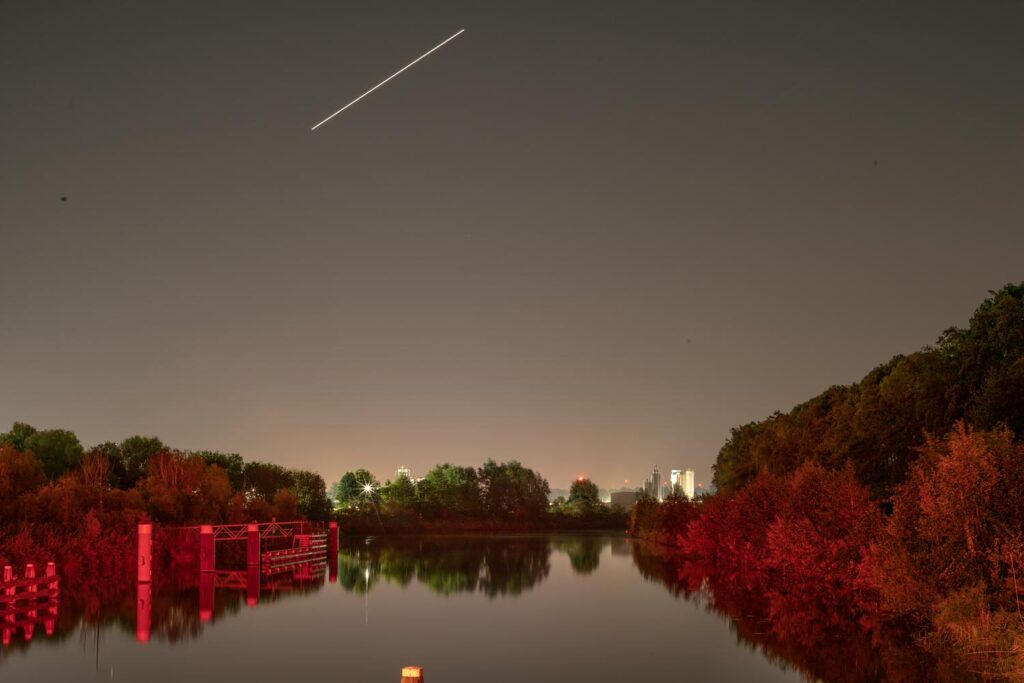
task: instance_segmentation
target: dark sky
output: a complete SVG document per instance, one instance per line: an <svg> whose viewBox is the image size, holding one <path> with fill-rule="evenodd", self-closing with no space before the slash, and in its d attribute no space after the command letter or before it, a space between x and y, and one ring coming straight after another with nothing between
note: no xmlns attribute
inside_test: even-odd
<svg viewBox="0 0 1024 683"><path fill-rule="evenodd" d="M151 433L182 449L212 448L319 471L329 480L360 464L387 478L402 463L419 475L433 463L518 458L560 486L581 472L605 486L640 481L652 465L694 468L703 482L730 427L791 406L835 383L851 382L894 354L928 345L948 325L964 323L987 291L1024 277L1024 2L961 2L386 2L352 3L1 3L0 10L0 420L74 429L86 444ZM309 127L460 28L467 32L320 129Z"/></svg>

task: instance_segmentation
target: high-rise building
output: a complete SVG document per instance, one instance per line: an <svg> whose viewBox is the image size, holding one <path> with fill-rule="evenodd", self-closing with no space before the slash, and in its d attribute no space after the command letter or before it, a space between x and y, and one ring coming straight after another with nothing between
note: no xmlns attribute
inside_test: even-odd
<svg viewBox="0 0 1024 683"><path fill-rule="evenodd" d="M403 466L399 466L396 472L396 480L404 476L406 478L412 481L411 472L407 467Z"/></svg>
<svg viewBox="0 0 1024 683"><path fill-rule="evenodd" d="M657 465L654 465L653 471L648 477L644 487L646 495L659 501L663 500L663 496L661 478Z"/></svg>
<svg viewBox="0 0 1024 683"><path fill-rule="evenodd" d="M689 469L684 472L683 492L689 500L693 500L695 496L695 475L694 471Z"/></svg>
<svg viewBox="0 0 1024 683"><path fill-rule="evenodd" d="M683 471L678 469L672 469L670 472L670 491L671 495L683 495L684 491Z"/></svg>

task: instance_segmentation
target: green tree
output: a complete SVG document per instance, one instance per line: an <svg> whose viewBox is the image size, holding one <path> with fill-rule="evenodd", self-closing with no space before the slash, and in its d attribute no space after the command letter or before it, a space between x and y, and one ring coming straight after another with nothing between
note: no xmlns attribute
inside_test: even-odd
<svg viewBox="0 0 1024 683"><path fill-rule="evenodd" d="M27 451L26 440L37 432L35 428L25 423L19 422L14 422L9 432L0 434L0 445L9 444L19 451Z"/></svg>
<svg viewBox="0 0 1024 683"><path fill-rule="evenodd" d="M86 455L103 456L107 462L108 474L108 479L110 486L120 489L128 488L125 482L127 475L123 455L119 446L113 442L104 442L90 448Z"/></svg>
<svg viewBox="0 0 1024 683"><path fill-rule="evenodd" d="M381 497L383 502L390 507L400 509L408 509L414 507L417 501L417 488L410 478L402 474L393 481L388 481L381 489Z"/></svg>
<svg viewBox="0 0 1024 683"><path fill-rule="evenodd" d="M34 453L41 463L48 478L53 481L66 471L79 467L81 463L83 449L76 435L69 430L49 430L37 431L24 439L25 449Z"/></svg>
<svg viewBox="0 0 1024 683"><path fill-rule="evenodd" d="M1016 435L1024 435L1024 283L1017 285L1007 285L984 301L975 312L966 331L952 330L947 332L953 354L959 361L959 381L956 393L957 406L964 416L981 428L991 428L1005 423Z"/></svg>
<svg viewBox="0 0 1024 683"><path fill-rule="evenodd" d="M128 438L121 442L120 447L119 462L111 464L114 471L123 471L122 486L126 488L133 488L146 474L147 465L151 457L168 449L158 438L137 435Z"/></svg>
<svg viewBox="0 0 1024 683"><path fill-rule="evenodd" d="M226 472L232 487L236 490L241 490L243 486L244 461L239 454L231 453L224 453L213 451L198 451L193 454L202 458L207 465L216 465L222 468Z"/></svg>
<svg viewBox="0 0 1024 683"><path fill-rule="evenodd" d="M336 506L342 506L349 505L353 500L356 494L358 487L355 476L355 473L350 471L345 473L340 480L336 482L331 486L330 493L330 497Z"/></svg>
<svg viewBox="0 0 1024 683"><path fill-rule="evenodd" d="M436 466L427 472L423 479L417 484L417 496L424 510L428 515L435 516L450 513L469 515L478 513L481 509L481 500L478 476L476 470L471 467L463 467L447 463Z"/></svg>
<svg viewBox="0 0 1024 683"><path fill-rule="evenodd" d="M354 471L346 472L339 481L332 485L331 496L338 507L356 507L366 503L373 503L379 501L380 482L368 470L360 468Z"/></svg>
<svg viewBox="0 0 1024 683"><path fill-rule="evenodd" d="M327 495L325 482L321 476L313 472L302 470L292 470L293 487L297 500L298 512L310 519L319 520L325 520L329 517L331 510L331 505Z"/></svg>
<svg viewBox="0 0 1024 683"><path fill-rule="evenodd" d="M597 485L585 477L580 477L572 482L566 507L573 512L577 514L588 514L600 510L603 506L600 500L599 491Z"/></svg>
<svg viewBox="0 0 1024 683"><path fill-rule="evenodd" d="M499 464L492 460L487 460L478 472L484 510L491 515L505 517L535 517L547 513L550 489L547 481L533 470L524 467L517 461Z"/></svg>

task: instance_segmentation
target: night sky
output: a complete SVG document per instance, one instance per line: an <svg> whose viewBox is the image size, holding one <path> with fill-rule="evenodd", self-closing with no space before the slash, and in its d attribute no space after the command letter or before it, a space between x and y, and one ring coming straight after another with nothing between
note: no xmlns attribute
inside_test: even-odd
<svg viewBox="0 0 1024 683"><path fill-rule="evenodd" d="M582 472L604 486L639 483L651 467L692 467L703 482L730 427L788 408L835 383L851 382L896 353L916 351L950 325L963 325L987 291L1024 277L1024 2L933 2L373 2L352 3L1 3L0 11L0 430L15 420L75 430L86 446L142 432L184 449L216 449L319 471L329 481L360 465L388 478L401 463L420 475L434 463L518 459L561 487ZM309 127L462 27L464 34L318 130Z"/></svg>

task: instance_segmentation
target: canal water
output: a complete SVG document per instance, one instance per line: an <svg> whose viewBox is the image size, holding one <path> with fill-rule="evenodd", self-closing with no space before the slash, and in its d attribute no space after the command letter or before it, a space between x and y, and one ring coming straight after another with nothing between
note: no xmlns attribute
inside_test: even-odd
<svg viewBox="0 0 1024 683"><path fill-rule="evenodd" d="M343 539L337 562L263 580L257 593L243 572L218 574L216 585L157 586L152 595L123 590L63 596L50 626L38 624L29 643L20 630L0 652L0 682L140 681L147 683L195 681L398 683L402 665L422 665L429 683L533 682L793 681L800 680L868 681L885 679L892 664L860 634L826 629L777 630L759 596L723 596L679 560L619 534L472 536ZM902 680L928 679L930 665L924 657L900 664Z"/></svg>

